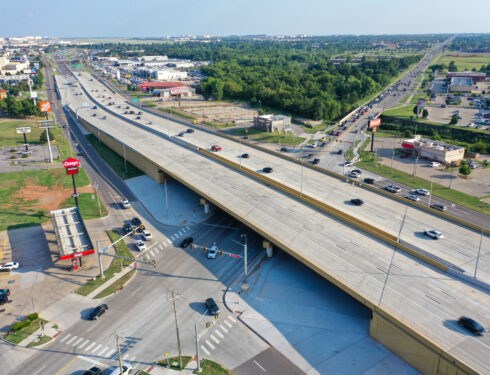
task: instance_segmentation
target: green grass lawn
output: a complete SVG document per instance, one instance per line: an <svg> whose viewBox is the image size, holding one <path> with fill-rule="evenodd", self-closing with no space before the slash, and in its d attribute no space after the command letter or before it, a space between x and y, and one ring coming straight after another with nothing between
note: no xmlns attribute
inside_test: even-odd
<svg viewBox="0 0 490 375"><path fill-rule="evenodd" d="M400 118L412 120L424 123L436 125L449 125L447 124L430 121L422 118L417 118L413 111L414 105L406 105L404 106L397 106L384 111L383 115Z"/></svg>
<svg viewBox="0 0 490 375"><path fill-rule="evenodd" d="M23 134L16 134L16 128L21 127L31 127L31 133L27 133L27 140L28 144L42 144L40 137L42 130L38 128L38 123L34 120L0 120L0 147L17 146L22 146L24 142Z"/></svg>
<svg viewBox="0 0 490 375"><path fill-rule="evenodd" d="M103 280L98 276L93 280L88 281L87 283L76 290L75 292L81 295L85 296L89 294L114 276L114 274L118 272L123 268L127 266L132 263L131 261L114 258L111 263L107 270L104 271L105 278ZM115 245L116 249L116 255L117 255L133 259L133 257L127 245L123 239ZM121 238L120 234L116 231L112 230L107 232L112 242L113 242Z"/></svg>
<svg viewBox="0 0 490 375"><path fill-rule="evenodd" d="M100 143L97 137L89 133L86 137L99 154L113 169L122 179L127 179L143 175L144 173L132 164L127 161L127 173L125 166L124 159L111 149L101 142Z"/></svg>
<svg viewBox="0 0 490 375"><path fill-rule="evenodd" d="M43 319L39 318L34 320L33 320L29 326L25 327L20 330L16 332L12 332L5 336L4 337L6 340L11 342L15 344L17 344L21 342L39 329L40 329L40 324L41 320L46 325L47 321Z"/></svg>
<svg viewBox="0 0 490 375"><path fill-rule="evenodd" d="M57 169L39 170L33 170L5 173L0 174L0 230L13 229L27 226L38 225L50 220L49 213L44 209L39 208L39 199L27 199L20 193L24 192L28 192L38 187L38 190L46 189L46 196L51 189L70 188L72 184L71 176L67 176L64 168L55 168ZM90 181L84 170L80 168L80 172L77 177L77 182L80 187L88 185ZM84 206L80 208L84 211Z"/></svg>
<svg viewBox="0 0 490 375"><path fill-rule="evenodd" d="M357 162L355 166L371 171L375 173L414 188L421 188L430 189L431 185L430 181L417 177L416 178L411 174L400 171L378 163L381 159L374 160L374 157L372 153L365 151L361 151L361 161ZM490 216L490 205L482 201L478 198L447 187L433 182L432 187L432 194L439 197Z"/></svg>
<svg viewBox="0 0 490 375"><path fill-rule="evenodd" d="M204 359L201 364L201 370L200 374L205 375L232 375L232 372L231 372L219 364L215 362L205 359Z"/></svg>
<svg viewBox="0 0 490 375"><path fill-rule="evenodd" d="M81 193L78 199L79 201L79 208L81 213L84 220L88 220L102 217L107 216L108 212L102 201L99 196L100 207L99 211L99 205L95 193ZM75 202L74 198L70 197L62 204L61 208L66 208L75 206Z"/></svg>
<svg viewBox="0 0 490 375"><path fill-rule="evenodd" d="M248 132L246 134L245 129L241 128L239 129L231 129L230 132L234 134L243 136L248 135L250 138L260 140L266 142L284 145L297 145L304 141L304 138L295 136L289 133L284 138L284 133L274 132L266 132L259 129L253 128L247 128Z"/></svg>
<svg viewBox="0 0 490 375"><path fill-rule="evenodd" d="M482 65L486 65L490 64L490 53L472 53L461 57L459 56L448 56L448 54L461 55L462 53L455 51L440 56L436 63L449 65L450 61L454 61L459 71L470 71L474 68L478 71Z"/></svg>
<svg viewBox="0 0 490 375"><path fill-rule="evenodd" d="M324 123L312 127L312 128L306 126L302 126L302 127L305 132L306 133L311 134L315 134L320 131L323 131L332 125L325 122L322 122Z"/></svg>
<svg viewBox="0 0 490 375"><path fill-rule="evenodd" d="M164 367L167 367L167 364L170 364L169 368L175 370L181 370L187 366L192 357L190 356L182 356L182 368L180 368L180 361L178 356L169 358L160 361L159 360L157 364ZM176 363L176 366L172 365Z"/></svg>
<svg viewBox="0 0 490 375"><path fill-rule="evenodd" d="M44 335L40 337L40 338L29 343L26 347L33 347L42 345L52 340L53 338L49 336Z"/></svg>
<svg viewBox="0 0 490 375"><path fill-rule="evenodd" d="M134 268L133 270L129 272L125 275L120 278L115 282L101 292L95 296L96 300L98 298L102 298L110 295L113 294L122 287L131 279L136 271Z"/></svg>
<svg viewBox="0 0 490 375"><path fill-rule="evenodd" d="M171 108L167 108L159 107L158 109L164 112L172 114L191 120L195 120L195 117L191 115L181 112Z"/></svg>

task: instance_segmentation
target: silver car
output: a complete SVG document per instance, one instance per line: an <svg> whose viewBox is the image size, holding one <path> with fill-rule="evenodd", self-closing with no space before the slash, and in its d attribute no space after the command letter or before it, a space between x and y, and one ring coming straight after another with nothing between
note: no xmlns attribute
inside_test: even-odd
<svg viewBox="0 0 490 375"><path fill-rule="evenodd" d="M434 239L439 239L444 238L443 234L439 231L432 229L425 229L424 232L424 234Z"/></svg>

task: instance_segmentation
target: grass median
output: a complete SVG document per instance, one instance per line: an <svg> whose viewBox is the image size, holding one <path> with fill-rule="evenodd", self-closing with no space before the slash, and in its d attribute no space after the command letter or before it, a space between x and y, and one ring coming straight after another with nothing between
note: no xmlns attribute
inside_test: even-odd
<svg viewBox="0 0 490 375"><path fill-rule="evenodd" d="M357 162L356 166L362 168L400 183L415 188L431 189L431 181L417 177L415 179L413 175L381 164L381 160L379 157L375 159L373 154L367 151L361 151L361 161ZM432 195L444 199L487 215L490 215L490 205L482 201L478 198L436 183L432 183Z"/></svg>
<svg viewBox="0 0 490 375"><path fill-rule="evenodd" d="M84 285L79 288L74 292L81 295L86 296L112 278L116 273L120 271L125 267L131 264L133 261L116 258L113 259L110 265L104 272L105 279L101 279L98 275L95 279L89 281ZM116 244L114 246L116 250L116 255L134 259L127 245L123 239ZM120 234L117 231L111 230L107 232L111 241L114 242L121 238Z"/></svg>
<svg viewBox="0 0 490 375"><path fill-rule="evenodd" d="M237 135L244 136L246 135L253 139L254 139L266 142L284 145L297 145L303 142L306 139L304 138L293 135L290 133L285 136L284 133L276 132L269 132L263 131L259 129L253 128L248 128L246 129L240 128L238 129L231 129L230 133Z"/></svg>
<svg viewBox="0 0 490 375"><path fill-rule="evenodd" d="M26 347L34 347L42 345L52 340L53 338L49 336L44 335L40 337L40 338L29 343Z"/></svg>
<svg viewBox="0 0 490 375"><path fill-rule="evenodd" d="M8 335L4 336L4 339L12 343L17 344L18 344L35 332L39 329L41 328L40 323L46 324L48 322L47 321L41 318L37 318L37 319L32 320L30 324L26 327L23 328L18 331L14 332L10 332Z"/></svg>
<svg viewBox="0 0 490 375"><path fill-rule="evenodd" d="M103 298L112 294L113 294L124 286L133 276L136 271L134 268L133 270L129 272L125 275L120 278L94 297L95 299L102 298Z"/></svg>

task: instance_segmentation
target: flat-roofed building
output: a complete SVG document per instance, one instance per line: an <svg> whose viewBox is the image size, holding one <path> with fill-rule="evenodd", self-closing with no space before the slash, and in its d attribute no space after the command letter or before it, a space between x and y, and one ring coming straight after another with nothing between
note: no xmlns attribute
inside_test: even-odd
<svg viewBox="0 0 490 375"><path fill-rule="evenodd" d="M449 87L449 91L452 92L463 92L470 93L474 91L478 91L478 86L476 85L474 86L471 78L469 77L452 77L451 80Z"/></svg>
<svg viewBox="0 0 490 375"><path fill-rule="evenodd" d="M464 159L465 147L457 146L438 141L422 138L416 135L414 139L405 140L401 143L404 150L410 152L423 158L447 164L453 163L457 165Z"/></svg>
<svg viewBox="0 0 490 375"><path fill-rule="evenodd" d="M254 117L254 127L260 129L270 132L277 131L283 131L289 129L291 126L291 117L286 116L282 115L276 115L271 114L267 115L258 116Z"/></svg>

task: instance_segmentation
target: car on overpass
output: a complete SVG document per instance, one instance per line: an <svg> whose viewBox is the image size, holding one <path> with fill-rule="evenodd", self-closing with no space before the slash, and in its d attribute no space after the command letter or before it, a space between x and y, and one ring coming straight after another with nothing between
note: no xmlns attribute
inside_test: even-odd
<svg viewBox="0 0 490 375"><path fill-rule="evenodd" d="M211 148L211 150L216 152L221 151L222 151L222 147L217 145L212 145Z"/></svg>
<svg viewBox="0 0 490 375"><path fill-rule="evenodd" d="M271 167L264 167L263 170L264 173L271 173L273 172L273 168Z"/></svg>
<svg viewBox="0 0 490 375"><path fill-rule="evenodd" d="M401 188L395 185L389 185L385 187L385 191L386 190L393 193L399 193L401 190Z"/></svg>
<svg viewBox="0 0 490 375"><path fill-rule="evenodd" d="M433 229L425 229L424 232L424 234L434 239L439 239L444 238L444 236L440 231Z"/></svg>
<svg viewBox="0 0 490 375"><path fill-rule="evenodd" d="M410 195L405 196L405 198L410 200L413 201L420 201L420 199L417 195L413 194L408 194Z"/></svg>
<svg viewBox="0 0 490 375"><path fill-rule="evenodd" d="M448 209L446 205L438 203L434 203L430 205L431 208L441 211L447 211L447 209Z"/></svg>
<svg viewBox="0 0 490 375"><path fill-rule="evenodd" d="M416 189L414 190L417 194L425 196L429 196L430 195L430 191L426 189Z"/></svg>
<svg viewBox="0 0 490 375"><path fill-rule="evenodd" d="M358 206L360 206L364 204L364 201L358 198L354 198L356 199L351 199L350 202L355 205Z"/></svg>

